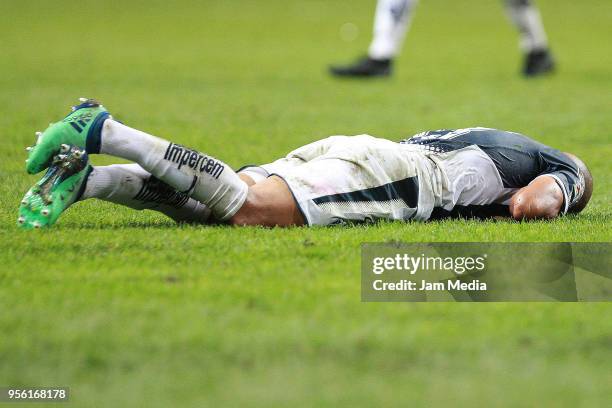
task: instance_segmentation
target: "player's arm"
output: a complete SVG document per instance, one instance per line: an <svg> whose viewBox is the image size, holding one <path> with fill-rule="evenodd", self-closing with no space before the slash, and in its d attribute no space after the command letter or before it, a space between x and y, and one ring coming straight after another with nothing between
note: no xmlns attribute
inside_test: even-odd
<svg viewBox="0 0 612 408"><path fill-rule="evenodd" d="M509 206L510 213L513 218L517 220L544 219L549 219L557 217L562 211L564 203L564 193L554 177L546 175L542 175L533 180L529 185L516 192L511 199Z"/></svg>

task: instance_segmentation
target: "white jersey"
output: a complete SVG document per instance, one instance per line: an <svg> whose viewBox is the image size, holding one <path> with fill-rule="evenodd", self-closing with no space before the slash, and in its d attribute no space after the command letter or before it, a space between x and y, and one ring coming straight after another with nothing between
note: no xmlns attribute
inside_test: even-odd
<svg viewBox="0 0 612 408"><path fill-rule="evenodd" d="M449 131L424 132L399 143L366 135L352 136L333 136L296 149L280 160L255 168L249 166L249 171L257 171L266 176L275 175L285 179L308 225L329 225L350 222L367 222L379 219L400 220L423 220L451 215L494 215L507 212L506 206L512 193L534 179L529 175L522 175L517 182L508 183L496 162L497 157L490 154L472 139L495 133L496 137L516 135L532 143L531 139L509 132L503 132L482 128L472 128ZM524 171L531 172L532 167L523 164ZM511 162L517 161L515 156L507 158ZM508 157L509 152L500 152Z"/></svg>

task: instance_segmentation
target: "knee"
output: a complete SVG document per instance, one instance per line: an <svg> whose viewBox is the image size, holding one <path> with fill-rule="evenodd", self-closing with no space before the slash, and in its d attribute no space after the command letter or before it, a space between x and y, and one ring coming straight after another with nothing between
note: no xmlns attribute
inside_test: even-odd
<svg viewBox="0 0 612 408"><path fill-rule="evenodd" d="M250 189L246 200L240 209L230 218L229 223L232 225L242 226L246 226L261 225L260 214L262 213L262 209L257 199L256 194L252 192L252 189Z"/></svg>
<svg viewBox="0 0 612 408"><path fill-rule="evenodd" d="M265 191L261 191L253 186L249 188L247 197L244 203L237 213L228 220L231 225L244 226L274 226L278 224L275 215L279 213L277 212L269 198L265 195Z"/></svg>
<svg viewBox="0 0 612 408"><path fill-rule="evenodd" d="M250 186L246 201L236 214L230 218L229 222L231 225L254 226L265 226L269 227L280 226L289 226L304 225L305 221L299 210L295 201L289 189L283 180L277 177L271 177L260 183Z"/></svg>

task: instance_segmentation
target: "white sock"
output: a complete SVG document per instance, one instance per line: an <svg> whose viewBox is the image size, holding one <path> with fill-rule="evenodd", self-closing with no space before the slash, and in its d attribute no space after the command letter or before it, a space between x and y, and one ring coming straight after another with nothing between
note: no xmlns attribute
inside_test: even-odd
<svg viewBox="0 0 612 408"><path fill-rule="evenodd" d="M131 128L113 120L109 119L104 122L101 134L101 144L100 153L111 155L134 161L157 178L202 203L211 209L214 217L221 221L227 220L238 211L246 199L248 187L228 165L212 157Z"/></svg>
<svg viewBox="0 0 612 408"><path fill-rule="evenodd" d="M395 57L399 52L411 20L413 8L416 4L417 0L378 0L376 10L374 22L374 34L372 42L369 48L369 57L375 59L390 59Z"/></svg>
<svg viewBox="0 0 612 408"><path fill-rule="evenodd" d="M539 11L531 1L527 0L506 0L506 6L508 14L520 33L520 45L524 52L527 53L538 50L543 50L548 48L547 38Z"/></svg>
<svg viewBox="0 0 612 408"><path fill-rule="evenodd" d="M158 211L178 222L188 222L205 223L209 217L211 212L204 204L177 191L154 177L137 164L114 165L94 167L87 180L85 189L80 200L95 198L119 204L138 210L148 209Z"/></svg>

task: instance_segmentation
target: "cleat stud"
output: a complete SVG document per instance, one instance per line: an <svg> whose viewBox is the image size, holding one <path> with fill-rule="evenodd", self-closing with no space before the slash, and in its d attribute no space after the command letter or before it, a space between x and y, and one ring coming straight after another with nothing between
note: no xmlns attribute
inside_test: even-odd
<svg viewBox="0 0 612 408"><path fill-rule="evenodd" d="M24 198L21 202L21 205L26 206L28 203L29 202L25 199Z"/></svg>
<svg viewBox="0 0 612 408"><path fill-rule="evenodd" d="M80 102L84 102L83 103L88 101L88 98L80 97L79 100Z"/></svg>
<svg viewBox="0 0 612 408"><path fill-rule="evenodd" d="M39 222L35 222L32 224L35 229L40 229L41 227L40 223Z"/></svg>
<svg viewBox="0 0 612 408"><path fill-rule="evenodd" d="M66 144L61 144L60 148L60 152L65 153L69 151L70 150L70 146Z"/></svg>
<svg viewBox="0 0 612 408"><path fill-rule="evenodd" d="M44 216L48 216L50 212L49 209L46 208L41 210L41 214Z"/></svg>
<svg viewBox="0 0 612 408"><path fill-rule="evenodd" d="M21 215L18 219L18 223L20 224L24 224L25 222L25 218L22 216Z"/></svg>
<svg viewBox="0 0 612 408"><path fill-rule="evenodd" d="M77 158L81 158L83 154L82 151L78 150L74 152L74 157Z"/></svg>
<svg viewBox="0 0 612 408"><path fill-rule="evenodd" d="M31 146L29 146L25 148L25 151L29 152L34 148Z"/></svg>
<svg viewBox="0 0 612 408"><path fill-rule="evenodd" d="M38 137L40 137L42 134L42 132L38 131L34 133L36 134L35 135Z"/></svg>

